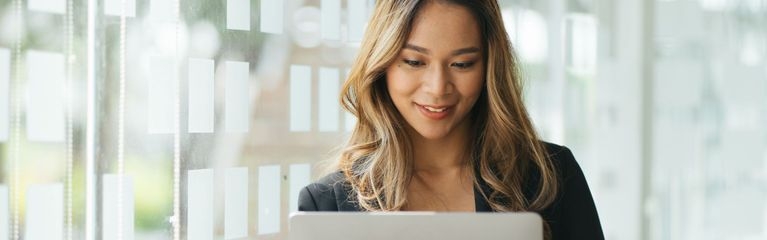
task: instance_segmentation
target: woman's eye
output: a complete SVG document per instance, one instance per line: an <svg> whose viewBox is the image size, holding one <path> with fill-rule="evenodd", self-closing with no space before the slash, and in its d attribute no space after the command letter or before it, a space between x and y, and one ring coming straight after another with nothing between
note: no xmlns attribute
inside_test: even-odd
<svg viewBox="0 0 767 240"><path fill-rule="evenodd" d="M473 67L474 62L457 62L459 63L455 63L451 64L451 65L460 69L466 69L471 67L472 65Z"/></svg>
<svg viewBox="0 0 767 240"><path fill-rule="evenodd" d="M420 61L414 60L410 60L407 59L403 60L404 63L412 67L418 67L424 65L424 63Z"/></svg>

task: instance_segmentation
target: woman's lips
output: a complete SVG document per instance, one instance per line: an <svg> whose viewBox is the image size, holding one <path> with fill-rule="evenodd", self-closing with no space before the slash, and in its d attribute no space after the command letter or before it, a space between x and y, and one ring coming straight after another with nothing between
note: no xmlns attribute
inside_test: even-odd
<svg viewBox="0 0 767 240"><path fill-rule="evenodd" d="M416 103L415 104L421 113L426 117L435 120L440 120L448 116L452 111L452 106L447 106L423 105Z"/></svg>

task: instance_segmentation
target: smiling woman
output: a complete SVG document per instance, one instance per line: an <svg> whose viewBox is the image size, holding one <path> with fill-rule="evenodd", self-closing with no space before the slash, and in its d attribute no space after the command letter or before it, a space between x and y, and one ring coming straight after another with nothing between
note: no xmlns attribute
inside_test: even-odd
<svg viewBox="0 0 767 240"><path fill-rule="evenodd" d="M471 1L390 1L378 1L358 57L344 86L341 97L344 106L359 119L339 159L336 172L303 189L299 198L299 210L306 211L530 211L539 212L545 221L546 233L548 239L603 239L601 227L590 191L580 168L567 148L540 141L522 101L521 83L512 49L502 21L499 6L495 0Z"/></svg>
<svg viewBox="0 0 767 240"><path fill-rule="evenodd" d="M407 123L406 132L412 143L414 160L413 165L414 174L406 193L409 197L402 209L406 210L474 211L472 184L473 182L469 165L467 146L471 145L471 120L467 117L480 95L484 84L484 64L480 50L481 42L477 24L468 9L453 4L425 4L414 20L407 42L400 55L386 70L386 86L391 100L402 117Z"/></svg>
<svg viewBox="0 0 767 240"><path fill-rule="evenodd" d="M415 18L408 40L399 57L386 70L387 89L394 104L401 115L419 135L431 140L443 139L456 132L453 128L460 128L467 132L470 123L465 117L474 105L480 94L484 83L484 64L480 50L481 42L477 24L468 9L455 5L441 4L427 4ZM468 139L466 136L459 139Z"/></svg>

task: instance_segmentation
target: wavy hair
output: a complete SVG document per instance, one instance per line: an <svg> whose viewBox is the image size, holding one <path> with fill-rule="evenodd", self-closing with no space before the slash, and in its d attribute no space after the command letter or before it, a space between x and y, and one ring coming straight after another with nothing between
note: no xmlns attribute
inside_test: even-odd
<svg viewBox="0 0 767 240"><path fill-rule="evenodd" d="M522 100L522 84L517 61L503 23L498 4L495 0L378 0L361 45L360 51L342 88L341 101L344 107L357 117L357 123L347 143L341 150L337 167L344 175L354 192L350 194L361 208L370 211L394 211L402 209L407 202L407 187L414 172L412 141L407 135L406 122L396 109L386 89L385 74L387 67L392 64L404 46L411 30L413 21L422 5L430 1L436 1L463 6L472 12L478 23L480 30L484 58L486 63L484 88L469 116L475 131L470 162L475 169L475 187L480 188L479 180L485 181L490 190L488 195L483 192L483 196L494 211L541 211L555 199L558 185L554 167L543 144L539 139ZM525 195L525 185L532 167L539 173L535 194L529 200Z"/></svg>

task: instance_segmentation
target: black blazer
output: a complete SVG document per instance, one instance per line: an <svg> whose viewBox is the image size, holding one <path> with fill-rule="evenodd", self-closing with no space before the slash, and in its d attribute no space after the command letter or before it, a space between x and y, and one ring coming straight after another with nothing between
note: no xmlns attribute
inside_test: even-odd
<svg viewBox="0 0 767 240"><path fill-rule="evenodd" d="M570 150L565 147L549 143L545 143L548 152L556 168L560 183L560 189L555 201L548 207L542 211L538 212L544 220L548 223L551 230L553 240L567 239L590 240L600 240L604 238L600 222L593 199L583 173ZM335 172L303 188L299 194L298 205L298 211L363 211L350 198L351 189L342 172ZM477 212L489 212L493 210L478 191L484 191L489 194L489 188L480 179L481 190L475 189L475 208ZM528 200L532 200L539 177L537 171L532 169L524 190Z"/></svg>

